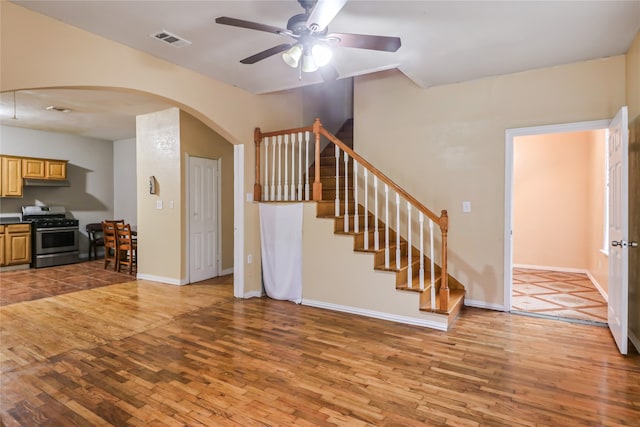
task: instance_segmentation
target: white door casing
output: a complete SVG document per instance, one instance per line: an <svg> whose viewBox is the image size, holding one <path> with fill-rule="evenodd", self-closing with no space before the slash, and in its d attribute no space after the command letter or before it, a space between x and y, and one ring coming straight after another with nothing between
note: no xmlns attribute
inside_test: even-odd
<svg viewBox="0 0 640 427"><path fill-rule="evenodd" d="M627 354L628 340L628 236L629 229L628 218L628 116L627 107L622 107L611 122L609 128L608 154L609 158L609 237L611 244L609 251L608 304L608 324L621 354Z"/></svg>
<svg viewBox="0 0 640 427"><path fill-rule="evenodd" d="M189 282L197 282L218 276L218 173L219 165L217 160L194 157L189 157Z"/></svg>
<svg viewBox="0 0 640 427"><path fill-rule="evenodd" d="M505 134L505 219L504 242L504 306L494 308L509 311L512 309L512 290L513 248L513 240L512 236L513 224L513 185L514 141L516 137L534 135L550 134L564 132L577 132L604 129L609 127L611 120L594 120L596 121L577 122L519 128L506 129Z"/></svg>

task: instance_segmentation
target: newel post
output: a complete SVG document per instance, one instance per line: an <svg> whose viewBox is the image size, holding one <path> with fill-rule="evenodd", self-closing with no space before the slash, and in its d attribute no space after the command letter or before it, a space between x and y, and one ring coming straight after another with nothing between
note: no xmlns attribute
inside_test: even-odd
<svg viewBox="0 0 640 427"><path fill-rule="evenodd" d="M446 210L441 210L440 224L442 243L441 280L441 286L439 294L440 302L440 310L445 312L448 311L450 292L448 285L447 250L448 219L448 214Z"/></svg>
<svg viewBox="0 0 640 427"><path fill-rule="evenodd" d="M314 168L315 172L315 176L312 189L313 193L313 200L318 201L322 200L322 184L320 180L320 131L322 126L319 118L316 118L313 125L313 132L315 136L315 164Z"/></svg>
<svg viewBox="0 0 640 427"><path fill-rule="evenodd" d="M262 187L260 183L260 146L262 138L260 128L256 127L254 131L255 155L255 177L254 192L253 201L262 201Z"/></svg>

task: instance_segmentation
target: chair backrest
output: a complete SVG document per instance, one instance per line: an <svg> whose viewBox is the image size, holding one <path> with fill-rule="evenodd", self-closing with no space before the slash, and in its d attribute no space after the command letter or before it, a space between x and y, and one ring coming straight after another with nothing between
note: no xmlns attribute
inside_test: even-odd
<svg viewBox="0 0 640 427"><path fill-rule="evenodd" d="M95 240L95 237L96 233L101 232L103 231L102 224L100 223L90 223L86 225L86 231L89 236L91 240Z"/></svg>
<svg viewBox="0 0 640 427"><path fill-rule="evenodd" d="M116 223L106 221L101 222L103 233L105 245L106 247L115 248L117 240L116 233Z"/></svg>
<svg viewBox="0 0 640 427"><path fill-rule="evenodd" d="M117 237L118 247L123 249L127 249L131 248L133 239L132 238L132 234L130 224L116 223L115 225L116 233Z"/></svg>

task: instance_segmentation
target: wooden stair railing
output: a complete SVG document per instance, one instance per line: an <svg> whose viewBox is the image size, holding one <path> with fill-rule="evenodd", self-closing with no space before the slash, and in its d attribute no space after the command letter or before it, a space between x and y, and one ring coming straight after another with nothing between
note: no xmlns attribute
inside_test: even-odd
<svg viewBox="0 0 640 427"><path fill-rule="evenodd" d="M380 250L381 239L379 224L384 223L384 270L400 270L401 253L405 251L407 258L407 287L411 290L413 281L412 210L417 210L419 223L419 243L418 282L421 291L425 289L424 264L425 257L431 262L430 271L431 310L436 311L435 283L439 281L440 287L438 293L440 311L446 311L449 306L450 292L448 280L447 259L448 213L443 209L439 217L366 160L325 129L317 118L312 126L262 133L258 127L254 133L255 153L255 174L254 201L323 201L323 186L321 175L320 141L322 135L335 146L335 218L344 217L343 232L348 233L352 227L355 234L360 232L360 217L362 216L364 231L364 249L368 251L370 238L369 211L369 174L373 182L373 243L375 252ZM440 233L440 265L438 278L434 278L435 270L433 224L438 226ZM430 253L428 258L424 252L424 217L428 218L430 245ZM390 230L390 223L394 216L389 213L389 191L395 192L395 230ZM384 189L384 219L379 218L379 186ZM401 210L406 213L406 242L401 242ZM310 195L309 171L310 152L314 153L312 190ZM391 266L391 236L395 236L395 268ZM361 197L357 180L360 166L362 168L363 190L365 194ZM261 146L264 141L264 168L261 168ZM344 163L344 175L340 174L340 163ZM400 200L406 201L406 210ZM362 197L365 206L359 205ZM264 176L264 186L260 181ZM363 208L363 216L358 212ZM340 194L344 196L341 201Z"/></svg>

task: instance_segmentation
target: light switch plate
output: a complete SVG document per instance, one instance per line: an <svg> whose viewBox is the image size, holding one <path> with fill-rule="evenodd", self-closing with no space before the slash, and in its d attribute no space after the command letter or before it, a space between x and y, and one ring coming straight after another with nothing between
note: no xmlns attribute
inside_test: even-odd
<svg viewBox="0 0 640 427"><path fill-rule="evenodd" d="M163 204L162 200L157 200L156 203L156 209L161 209L163 208Z"/></svg>
<svg viewBox="0 0 640 427"><path fill-rule="evenodd" d="M471 211L471 202L469 201L463 201L462 204L462 209L463 213L470 213Z"/></svg>

